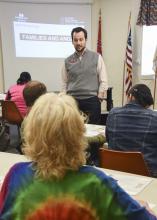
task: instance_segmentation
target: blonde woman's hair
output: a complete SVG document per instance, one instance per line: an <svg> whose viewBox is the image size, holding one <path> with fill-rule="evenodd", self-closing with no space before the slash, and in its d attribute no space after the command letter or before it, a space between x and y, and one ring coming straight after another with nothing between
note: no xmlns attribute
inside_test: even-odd
<svg viewBox="0 0 157 220"><path fill-rule="evenodd" d="M43 95L36 101L26 119L24 125L24 146L23 150L26 156L32 160L36 166L36 175L39 177L45 178L47 179L51 177L62 178L65 174L67 170L77 170L86 162L85 157L85 149L87 145L84 135L85 131L84 120L80 114L75 101L72 97L64 94L46 93L48 94Z"/></svg>

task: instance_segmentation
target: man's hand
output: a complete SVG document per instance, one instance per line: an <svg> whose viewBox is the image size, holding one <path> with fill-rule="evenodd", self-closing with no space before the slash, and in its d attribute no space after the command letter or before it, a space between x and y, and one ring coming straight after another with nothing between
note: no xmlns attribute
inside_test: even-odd
<svg viewBox="0 0 157 220"><path fill-rule="evenodd" d="M104 98L106 98L107 92L105 90L104 92L99 92L98 94L98 98L101 100L99 101L103 101Z"/></svg>

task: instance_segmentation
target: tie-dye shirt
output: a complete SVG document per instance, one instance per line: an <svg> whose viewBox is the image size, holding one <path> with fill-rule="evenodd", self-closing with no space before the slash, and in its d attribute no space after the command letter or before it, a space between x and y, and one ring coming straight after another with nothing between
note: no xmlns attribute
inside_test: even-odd
<svg viewBox="0 0 157 220"><path fill-rule="evenodd" d="M6 176L0 192L0 220L22 220L26 219L28 214L35 212L35 208L37 207L37 203L43 204L48 199L52 198L52 199L66 196L70 196L74 197L78 200L83 201L90 204L90 205L95 211L97 215L99 220L105 220L103 219L112 220L157 220L157 218L149 213L144 207L140 205L127 194L117 183L114 179L108 176L102 171L94 167L88 166L83 166L77 171L70 171L65 175L63 179L57 180L52 179L50 180L41 180L36 178L34 169L31 162L16 163L10 170ZM30 198L28 203L27 201L23 210L18 210L16 205L20 196L23 196L28 193L30 191Z"/></svg>

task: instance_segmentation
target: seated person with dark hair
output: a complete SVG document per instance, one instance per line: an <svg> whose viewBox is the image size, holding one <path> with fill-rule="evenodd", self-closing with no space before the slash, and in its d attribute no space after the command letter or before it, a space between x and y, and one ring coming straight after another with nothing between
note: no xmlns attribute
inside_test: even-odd
<svg viewBox="0 0 157 220"><path fill-rule="evenodd" d="M27 83L23 91L23 95L25 102L27 106L27 114L28 114L34 103L39 97L47 92L47 88L46 88L45 84L38 81L31 81ZM22 146L24 141L23 136L23 129L25 121L25 118L23 122L22 121L21 130L21 141L20 145L17 146L17 150L22 154L23 154L22 150Z"/></svg>
<svg viewBox="0 0 157 220"><path fill-rule="evenodd" d="M81 116L76 103L74 99L67 95L59 95L52 93L47 93L38 98L32 107L28 115L25 119L24 130L24 138L25 140L23 152L31 160L27 162L20 162L11 167L3 182L0 194L0 220L32 220L37 219L56 220L75 220L79 219L84 220L146 220L157 220L156 216L149 212L145 206L141 205L124 191L113 178L107 175L101 170L93 166L84 166L86 163L86 156L85 152L86 144L84 118ZM74 210L76 206L82 213L78 213ZM60 212L58 212L58 205L61 205ZM79 209L81 203L82 205L82 211ZM72 212L67 215L69 211Z"/></svg>
<svg viewBox="0 0 157 220"><path fill-rule="evenodd" d="M153 104L153 98L150 90L146 85L142 84L137 84L130 89L128 96L128 102L125 106L121 107L114 108L110 111L107 119L106 128L106 138L108 143L109 149L121 151L139 151L142 153L147 164L150 172L153 177L157 177L157 112L148 108Z"/></svg>
<svg viewBox="0 0 157 220"><path fill-rule="evenodd" d="M39 97L47 92L47 89L45 85L43 85L45 84L38 81L31 81L29 82L28 82L23 91L23 96L26 104L28 108L28 112L29 111L31 107L32 107L34 103Z"/></svg>
<svg viewBox="0 0 157 220"><path fill-rule="evenodd" d="M8 91L6 96L6 100L9 100L14 101L22 116L24 117L27 113L27 107L25 103L25 101L23 95L23 91L28 82L32 81L31 80L31 76L30 73L26 72L22 72L20 75L20 76L17 80L17 84L11 86Z"/></svg>

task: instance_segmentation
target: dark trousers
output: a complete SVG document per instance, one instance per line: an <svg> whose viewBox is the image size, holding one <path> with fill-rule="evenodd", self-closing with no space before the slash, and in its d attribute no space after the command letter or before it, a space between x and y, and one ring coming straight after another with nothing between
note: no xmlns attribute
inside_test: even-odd
<svg viewBox="0 0 157 220"><path fill-rule="evenodd" d="M92 97L87 99L76 99L77 103L78 101L78 106L81 111L85 113L88 117L88 121L86 121L90 124L100 124L101 116L101 103L97 96Z"/></svg>

